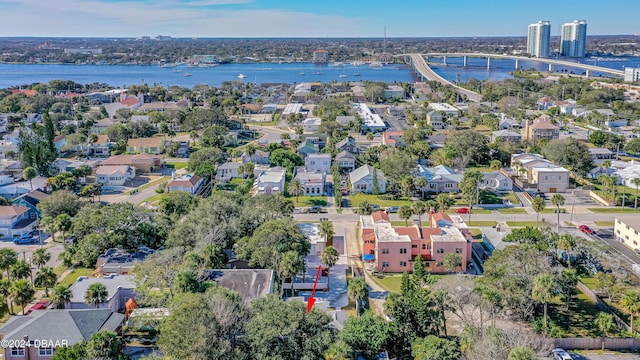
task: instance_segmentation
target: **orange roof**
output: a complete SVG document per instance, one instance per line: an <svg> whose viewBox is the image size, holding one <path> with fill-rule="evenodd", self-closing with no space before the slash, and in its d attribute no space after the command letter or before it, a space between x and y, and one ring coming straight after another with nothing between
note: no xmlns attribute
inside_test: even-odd
<svg viewBox="0 0 640 360"><path fill-rule="evenodd" d="M95 144L101 145L105 145L110 141L108 141L109 139L107 135L98 135L97 138L97 142L96 140Z"/></svg>
<svg viewBox="0 0 640 360"><path fill-rule="evenodd" d="M59 135L55 137L54 140L56 142L64 139L66 137L63 135Z"/></svg>
<svg viewBox="0 0 640 360"><path fill-rule="evenodd" d="M444 220L452 222L452 220L448 214L440 212L436 212L432 214L431 215L431 219L437 221Z"/></svg>
<svg viewBox="0 0 640 360"><path fill-rule="evenodd" d="M36 90L25 90L15 89L11 91L13 95L14 94L23 93L27 96L34 96L38 93L37 92Z"/></svg>
<svg viewBox="0 0 640 360"><path fill-rule="evenodd" d="M390 222L390 220L389 216L386 212L382 211L377 211L372 214L372 218L375 224L376 223L382 221Z"/></svg>
<svg viewBox="0 0 640 360"><path fill-rule="evenodd" d="M24 206L0 206L0 218L9 219L11 219L21 215L28 211L28 208Z"/></svg>
<svg viewBox="0 0 640 360"><path fill-rule="evenodd" d="M140 148L155 147L159 148L162 145L163 139L159 137L148 137L146 138L138 138L128 139L127 144L127 146Z"/></svg>
<svg viewBox="0 0 640 360"><path fill-rule="evenodd" d="M371 240L375 240L375 230L373 229L363 229L362 232L362 240L364 241Z"/></svg>
<svg viewBox="0 0 640 360"><path fill-rule="evenodd" d="M122 104L129 107L137 105L141 102L140 101L137 97L129 97L124 100L121 101L121 105Z"/></svg>
<svg viewBox="0 0 640 360"><path fill-rule="evenodd" d="M176 179L169 182L167 186L170 187L176 187L180 186L182 187L195 186L198 182L200 180L200 176L195 175L187 179Z"/></svg>

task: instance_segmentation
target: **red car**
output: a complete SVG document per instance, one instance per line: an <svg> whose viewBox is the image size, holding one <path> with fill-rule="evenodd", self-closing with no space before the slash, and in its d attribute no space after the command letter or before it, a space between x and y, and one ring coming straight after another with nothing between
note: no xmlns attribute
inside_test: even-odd
<svg viewBox="0 0 640 360"><path fill-rule="evenodd" d="M469 212L469 208L459 208L455 210L455 213L460 214L467 214Z"/></svg>
<svg viewBox="0 0 640 360"><path fill-rule="evenodd" d="M593 230L591 229L586 225L580 225L579 227L580 231L584 233L589 234L593 233Z"/></svg>

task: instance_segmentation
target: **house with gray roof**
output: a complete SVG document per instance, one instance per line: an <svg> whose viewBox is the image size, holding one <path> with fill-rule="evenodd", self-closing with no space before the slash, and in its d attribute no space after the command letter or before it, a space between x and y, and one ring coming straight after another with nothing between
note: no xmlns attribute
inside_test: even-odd
<svg viewBox="0 0 640 360"><path fill-rule="evenodd" d="M14 316L0 328L0 336L3 340L12 341L29 341L30 347L6 347L2 348L4 360L49 359L55 354L56 349L65 346L70 347L77 343L90 340L94 333L105 330L115 332L119 331L126 315L114 312L109 309L94 309L72 310L39 310L23 316Z"/></svg>
<svg viewBox="0 0 640 360"><path fill-rule="evenodd" d="M266 296L274 293L274 283L275 279L273 270L269 269L211 269L203 271L199 278L199 281L214 281L220 286L239 293L244 299L251 300Z"/></svg>
<svg viewBox="0 0 640 360"><path fill-rule="evenodd" d="M516 144L520 143L522 138L521 134L511 130L505 130L500 130L492 132L491 140L492 142L496 142L497 140L501 139L506 142L511 142Z"/></svg>
<svg viewBox="0 0 640 360"><path fill-rule="evenodd" d="M135 285L130 277L127 275L110 274L95 278L83 276L79 277L76 281L70 288L72 294L71 301L64 307L67 309L85 309L94 308L94 305L85 302L85 295L88 288L92 285L98 283L104 285L107 290L107 300L103 303L99 304L97 308L106 308L115 311L124 310L127 300L135 297L134 291Z"/></svg>
<svg viewBox="0 0 640 360"><path fill-rule="evenodd" d="M357 154L359 150L357 145L354 139L350 137L346 137L335 144L335 149L338 151L345 151L349 152L353 154Z"/></svg>
<svg viewBox="0 0 640 360"><path fill-rule="evenodd" d="M484 173L480 181L480 186L492 191L500 192L511 191L513 188L513 182L511 178L504 173L499 171L494 171L492 172Z"/></svg>
<svg viewBox="0 0 640 360"><path fill-rule="evenodd" d="M416 170L416 176L423 177L426 179L428 184L426 188L421 190L439 193L440 192L458 192L459 188L458 187L464 175L446 166L442 165L434 167L426 167L419 164Z"/></svg>
<svg viewBox="0 0 640 360"><path fill-rule="evenodd" d="M363 165L349 174L349 176L353 192L359 192L368 194L373 193L375 182L377 182L378 193L385 193L388 182L385 176L381 170L376 169L369 165ZM375 181L373 180L375 175Z"/></svg>
<svg viewBox="0 0 640 360"><path fill-rule="evenodd" d="M341 170L345 170L352 171L355 169L356 159L355 155L345 150L346 151L342 151L335 156L335 163L337 163Z"/></svg>
<svg viewBox="0 0 640 360"><path fill-rule="evenodd" d="M242 178L242 176L238 170L243 164L236 162L229 162L221 164L217 167L216 172L216 180L221 181L227 182L234 178Z"/></svg>

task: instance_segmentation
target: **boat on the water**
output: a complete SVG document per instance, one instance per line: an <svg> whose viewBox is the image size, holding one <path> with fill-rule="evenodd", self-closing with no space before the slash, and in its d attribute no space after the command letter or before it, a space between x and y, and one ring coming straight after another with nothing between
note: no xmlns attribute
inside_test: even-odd
<svg viewBox="0 0 640 360"><path fill-rule="evenodd" d="M247 77L247 76L241 73L238 75L238 78L243 79Z"/></svg>
<svg viewBox="0 0 640 360"><path fill-rule="evenodd" d="M183 76L185 77L189 77L193 75L189 73L188 73L184 73Z"/></svg>

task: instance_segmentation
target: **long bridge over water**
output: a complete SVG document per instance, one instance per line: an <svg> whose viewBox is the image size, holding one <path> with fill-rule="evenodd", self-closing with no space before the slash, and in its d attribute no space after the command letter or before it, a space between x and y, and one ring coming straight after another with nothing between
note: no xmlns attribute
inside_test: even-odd
<svg viewBox="0 0 640 360"><path fill-rule="evenodd" d="M546 58L533 58L511 55L472 53L429 53L427 54L401 54L395 56L408 58L411 64L421 78L439 82L445 85L450 85L454 87L459 94L464 95L471 101L477 102L481 100L481 95L472 91L458 86L445 79L433 71L428 64L429 58L442 58L443 64L447 65L447 58L463 58L463 66L466 67L468 58L487 58L487 69L491 69L491 59L506 59L515 61L515 69L520 68L520 61L528 61L548 64L550 73L553 71L553 66L556 65L576 68L585 70L586 77L590 76L592 72L596 72L610 74L617 76L624 76L624 71L608 68L562 60Z"/></svg>

